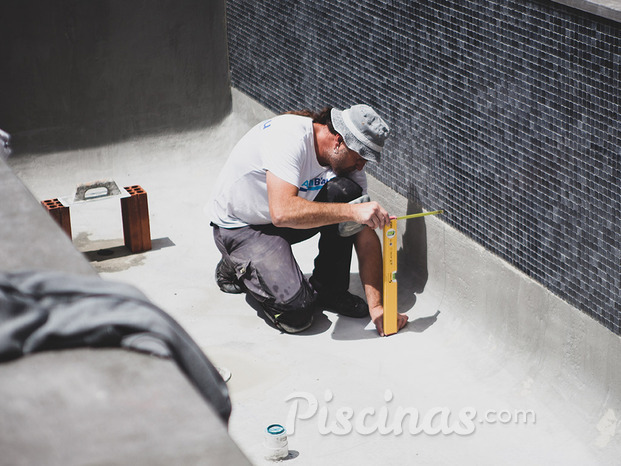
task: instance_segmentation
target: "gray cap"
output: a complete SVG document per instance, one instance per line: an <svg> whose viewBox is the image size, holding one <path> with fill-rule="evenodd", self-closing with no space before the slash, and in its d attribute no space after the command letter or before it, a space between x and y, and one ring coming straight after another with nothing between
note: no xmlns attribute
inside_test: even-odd
<svg viewBox="0 0 621 466"><path fill-rule="evenodd" d="M342 136L344 141L348 148L359 153L361 157L369 161L379 162L382 148L389 134L389 128L382 118L377 114L373 108L367 105L361 104L342 111L336 109L332 109L331 114L332 123L335 130Z"/></svg>

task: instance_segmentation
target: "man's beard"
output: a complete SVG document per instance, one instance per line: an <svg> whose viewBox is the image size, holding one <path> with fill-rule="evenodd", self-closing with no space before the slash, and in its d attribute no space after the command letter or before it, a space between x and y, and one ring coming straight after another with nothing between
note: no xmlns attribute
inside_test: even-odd
<svg viewBox="0 0 621 466"><path fill-rule="evenodd" d="M349 150L343 143L339 148L334 150L334 154L331 163L331 168L338 176L342 176L350 173L356 170L356 165L348 165L348 160Z"/></svg>

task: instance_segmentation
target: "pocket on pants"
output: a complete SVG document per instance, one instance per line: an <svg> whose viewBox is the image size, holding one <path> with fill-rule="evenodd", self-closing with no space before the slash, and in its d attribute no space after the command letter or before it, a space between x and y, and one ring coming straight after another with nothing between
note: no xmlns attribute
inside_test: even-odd
<svg viewBox="0 0 621 466"><path fill-rule="evenodd" d="M274 299L274 297L269 290L269 288L261 276L259 272L253 265L251 261L247 261L236 267L236 272L239 280L243 282L245 287L252 295L256 299L261 302Z"/></svg>

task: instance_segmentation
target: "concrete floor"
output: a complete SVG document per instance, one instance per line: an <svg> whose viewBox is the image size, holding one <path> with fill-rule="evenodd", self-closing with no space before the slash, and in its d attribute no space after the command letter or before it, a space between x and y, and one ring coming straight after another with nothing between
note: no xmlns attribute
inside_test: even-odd
<svg viewBox="0 0 621 466"><path fill-rule="evenodd" d="M133 283L185 327L215 364L231 371L229 386L234 407L228 432L254 464L270 464L264 457L263 431L271 423L285 424L296 431L288 436L290 455L286 464L303 465L445 464L508 465L539 464L619 464L619 438L616 413L597 387L550 383L554 376L546 373L547 355L524 350L491 331L454 292L461 274L447 272L461 266L462 275L471 272L469 262L449 261L447 251L460 249L450 242L456 233L434 218L426 219L429 252L429 279L423 291L402 302L401 312L407 311L411 322L400 334L380 339L367 319L357 320L326 313L319 315L313 327L302 335L285 335L267 325L244 295L226 295L218 290L212 274L219 258L203 208L219 170L235 142L251 125L270 114L241 94L234 92L234 112L217 127L190 133L155 137L86 150L35 156L19 155L8 162L38 200L70 195L78 183L111 178L121 186L139 184L148 192L153 251L132 255L123 247L119 200L92 202L71 209L74 244L104 278ZM310 274L317 243L312 240L294 248L304 272ZM407 420L400 435L393 429L403 409L419 413L419 432L410 433ZM352 291L362 295L355 262L352 266ZM391 198L390 192L375 182L378 197ZM406 206L395 194L392 206ZM472 245L469 252L477 256L485 254ZM388 426L388 433L375 430L376 424ZM308 401L318 403L313 416ZM441 432L442 424L457 428Z"/></svg>

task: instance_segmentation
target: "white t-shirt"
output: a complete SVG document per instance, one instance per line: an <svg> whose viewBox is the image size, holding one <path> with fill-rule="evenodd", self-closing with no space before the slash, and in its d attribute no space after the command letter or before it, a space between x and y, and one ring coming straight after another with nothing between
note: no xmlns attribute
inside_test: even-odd
<svg viewBox="0 0 621 466"><path fill-rule="evenodd" d="M266 178L266 171L299 188L298 196L312 201L324 184L336 175L329 166L324 167L319 164L316 157L312 118L293 115L281 115L260 123L250 130L236 145L221 172L214 188L213 199L210 209L210 218L213 223L224 228L231 228L272 223L269 212ZM347 175L362 187L364 194L367 190L366 174L362 171L355 171Z"/></svg>

